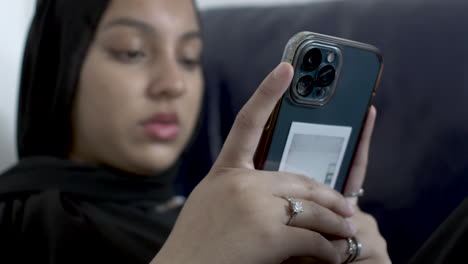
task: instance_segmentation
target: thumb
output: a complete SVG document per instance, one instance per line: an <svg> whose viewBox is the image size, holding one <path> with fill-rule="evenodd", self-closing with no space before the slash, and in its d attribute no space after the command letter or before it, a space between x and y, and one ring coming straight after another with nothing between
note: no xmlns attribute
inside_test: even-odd
<svg viewBox="0 0 468 264"><path fill-rule="evenodd" d="M247 168L254 169L253 161L253 157L265 125L275 106L289 86L292 80L293 74L293 69L291 64L283 62L276 67L264 80L250 99L239 112L215 164L215 166L224 167L228 167Z"/></svg>

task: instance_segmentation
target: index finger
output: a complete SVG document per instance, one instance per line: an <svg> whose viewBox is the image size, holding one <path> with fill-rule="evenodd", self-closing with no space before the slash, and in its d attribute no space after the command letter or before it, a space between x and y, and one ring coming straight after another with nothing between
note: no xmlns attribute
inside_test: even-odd
<svg viewBox="0 0 468 264"><path fill-rule="evenodd" d="M353 161L352 167L349 176L344 192L346 194L355 193L359 191L363 184L365 178L368 162L369 150L373 131L377 113L375 107L371 105L365 124L362 134L362 137L357 150L355 158Z"/></svg>
<svg viewBox="0 0 468 264"><path fill-rule="evenodd" d="M214 166L233 167L238 167L254 169L253 161L253 157L265 125L275 106L289 86L292 80L293 74L293 69L291 64L283 62L277 66L275 70L267 76L253 95L239 112L217 160Z"/></svg>

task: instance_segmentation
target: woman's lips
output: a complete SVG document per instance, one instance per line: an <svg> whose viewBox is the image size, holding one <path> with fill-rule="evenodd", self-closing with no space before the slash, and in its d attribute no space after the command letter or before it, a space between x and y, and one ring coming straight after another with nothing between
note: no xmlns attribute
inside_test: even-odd
<svg viewBox="0 0 468 264"><path fill-rule="evenodd" d="M168 141L175 140L178 136L180 131L180 127L178 117L176 113L160 113L156 114L142 124L147 135L152 138L158 140Z"/></svg>

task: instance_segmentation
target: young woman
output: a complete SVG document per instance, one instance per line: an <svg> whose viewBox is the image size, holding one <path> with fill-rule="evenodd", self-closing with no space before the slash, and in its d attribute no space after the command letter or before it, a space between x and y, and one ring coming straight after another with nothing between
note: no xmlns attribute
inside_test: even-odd
<svg viewBox="0 0 468 264"><path fill-rule="evenodd" d="M293 67L283 62L263 82L256 93L241 111L220 155L209 174L197 187L184 204L173 194L172 183L176 174L178 161L196 129L203 93L203 83L200 59L203 44L195 4L188 0L40 0L31 28L25 52L21 83L18 128L18 149L21 162L0 176L0 221L2 257L17 263L279 263L293 256L309 257L308 261L332 263L348 262L352 259L359 263L389 263L385 242L380 235L373 218L359 211L355 202L324 186L299 175L258 171L253 168L252 159L262 128L274 106L291 81ZM358 192L364 179L368 148L375 116L372 108L346 193ZM303 212L292 213L288 196L303 204Z"/></svg>

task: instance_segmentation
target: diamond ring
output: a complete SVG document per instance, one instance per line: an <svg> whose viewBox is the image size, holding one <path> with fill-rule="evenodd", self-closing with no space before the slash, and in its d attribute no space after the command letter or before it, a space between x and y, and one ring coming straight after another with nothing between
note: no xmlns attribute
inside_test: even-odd
<svg viewBox="0 0 468 264"><path fill-rule="evenodd" d="M287 225L291 225L297 215L298 214L304 211L303 207L303 203L300 201L298 201L290 197L287 197L285 198L289 203L291 214L291 216L287 224Z"/></svg>
<svg viewBox="0 0 468 264"><path fill-rule="evenodd" d="M344 264L351 263L355 261L359 256L361 252L362 244L355 238L357 237L346 238L348 244L348 248L346 253L349 255L347 259L342 263Z"/></svg>

